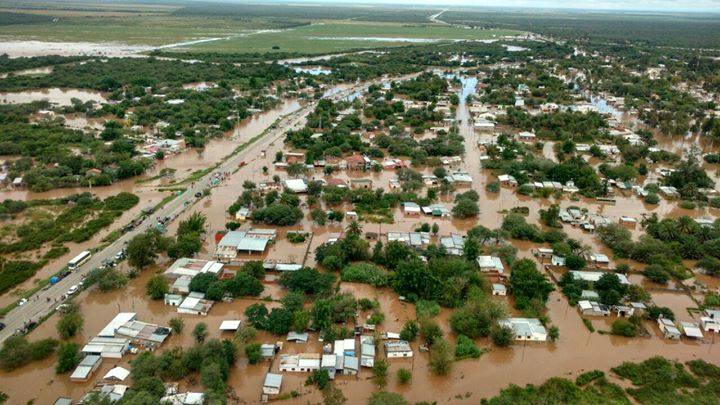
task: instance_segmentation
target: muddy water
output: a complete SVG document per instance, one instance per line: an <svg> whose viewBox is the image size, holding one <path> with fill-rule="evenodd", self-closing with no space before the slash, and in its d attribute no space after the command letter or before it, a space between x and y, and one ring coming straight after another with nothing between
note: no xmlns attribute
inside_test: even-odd
<svg viewBox="0 0 720 405"><path fill-rule="evenodd" d="M140 197L140 203L132 209L126 212L109 227L101 231L88 241L78 244L71 243L65 244L70 248L70 252L54 260L37 272L35 276L19 285L9 292L0 296L0 305L6 305L15 301L18 292L34 287L36 281L47 278L65 265L67 261L82 251L97 246L108 233L125 225L139 215L142 209L153 207L169 194L156 190L156 186L167 183L169 179L140 183L135 179L127 179L105 187L56 189L46 192L38 193L27 190L0 190L0 199L9 199L22 200L58 198L89 191L101 199L122 192L132 192ZM298 101L291 100L270 111L255 115L241 122L231 137L211 140L203 151L191 150L181 154L169 157L159 163L142 178L150 178L156 175L164 168L176 169L173 179L181 180L194 171L210 167L232 152L236 147L261 133L277 119L300 108ZM236 194L230 202L223 200L221 217L224 218L224 210L236 198ZM224 229L225 220L213 225L213 229ZM261 171L261 166L254 166L257 171ZM236 188L241 189L242 180ZM272 166L268 160L265 165ZM304 257L304 252L298 256Z"/></svg>
<svg viewBox="0 0 720 405"><path fill-rule="evenodd" d="M15 92L8 92L0 93L0 103L7 104L14 104L27 103L37 101L46 100L53 104L64 106L70 106L72 103L71 99L78 99L83 102L92 101L99 103L107 102L102 93L83 90L71 89L49 88L49 89Z"/></svg>
<svg viewBox="0 0 720 405"><path fill-rule="evenodd" d="M717 350L709 342L666 342L651 322L644 325L651 333L651 337L631 339L591 333L586 329L577 310L569 305L559 292L554 291L547 305L549 318L560 330L560 341L547 344L520 344L504 349L494 348L487 339L477 340L478 346L491 350L479 359L457 362L449 377L437 377L430 374L427 354L418 352L418 343L414 342L415 357L409 360L390 360L388 390L402 393L410 402L425 400L452 403L476 403L483 397L493 395L508 384L541 383L551 376L573 376L591 369L607 370L623 361L639 361L659 354L682 361L703 357L713 359ZM620 197L616 205L603 205L587 200L573 202L566 199L535 199L519 196L511 189L503 189L497 194L485 193L485 184L495 180L495 175L481 169L474 131L465 123L460 129L466 138L466 155L464 165L474 180L473 188L481 195L481 214L477 220L462 221L422 217L406 217L397 209L394 224L362 224L365 231L411 230L423 222L439 222L441 236L453 232L463 233L478 223L495 229L501 224L503 211L516 206L530 207L529 223L539 223L539 209L557 201L563 206L578 205L609 216L640 215L648 208L668 217L701 212L680 210L665 202L655 207L646 207L633 197ZM153 271L146 271L125 290L107 294L92 292L81 295L81 301L87 320L80 342L84 342L101 328L120 310L136 311L142 320L164 324L177 314L163 303L148 301L144 295L144 286ZM211 192L212 196L186 212L181 219L196 211L206 213L211 230L223 229L229 219L226 210L242 191L242 182L247 179L257 182L271 179L275 173L284 179L287 174L273 170L272 161L276 151L284 149L281 138L263 140L251 146L251 160ZM36 396L39 403L51 403L59 393L66 393L77 399L92 383L70 383L67 376L53 376L51 359L2 376L2 388L11 395L11 401L22 403ZM403 302L390 289L375 289L361 284L341 283L340 290L351 292L358 298L376 298L386 318L382 330L398 332L406 320L414 318L414 306ZM288 228L279 230L279 240L267 254L246 257L250 259L266 258L299 262L309 244L311 252L332 233L340 231L345 224L313 227L307 217L302 223L289 229L302 229L314 232L312 241L295 245L288 243L284 234ZM237 300L232 303L218 303L205 318L185 316L185 333L171 337L161 350L193 344L189 333L196 323L202 321L208 324L211 337L220 337L217 328L222 320L241 318L245 308L257 300ZM231 370L229 385L244 403L258 403L262 381L267 370L277 370L277 362L250 366L241 358ZM376 388L369 379L371 373L364 368L358 377L339 377L334 384L341 388L349 403L363 403ZM687 295L668 291L651 291L656 304L671 307L681 321L691 319L685 308L695 305ZM303 396L283 403L318 402L322 398L316 390L304 387L305 373L284 373L282 392L297 390ZM396 174L390 170L379 173L338 173L331 177L346 179L361 177L372 177L375 188L388 188L388 181ZM591 234L566 226L563 230L597 251L610 254ZM316 334L312 334L310 343L303 345L285 345L282 353L320 352ZM55 316L30 335L32 339L55 335ZM412 370L414 381L408 386L400 386L395 375L400 366ZM531 257L532 243L514 241L519 257ZM452 311L444 309L437 319L452 342L448 320ZM276 285L267 285L264 294L278 300L285 292ZM211 232L199 257L209 258L215 248ZM284 339L260 333L257 340L265 344ZM108 360L95 375L96 382L115 363ZM35 381L51 381L31 392L23 388ZM609 330L609 320L593 320L597 329ZM461 105L457 116L467 123L467 110ZM184 381L182 387L201 389L196 381ZM511 306L511 299L495 297ZM171 235L177 227L177 220L169 229ZM263 165L270 169L266 176L262 172ZM313 265L311 253L306 264ZM318 171L313 174L318 178L324 176ZM122 363L126 365L131 356L127 356Z"/></svg>
<svg viewBox="0 0 720 405"><path fill-rule="evenodd" d="M152 49L152 47L146 46L133 46L125 44L109 42L105 43L79 42L56 42L34 41L4 41L2 45L2 51L7 54L12 58L51 55L67 56L86 55L116 57L127 57L136 56L137 53Z"/></svg>

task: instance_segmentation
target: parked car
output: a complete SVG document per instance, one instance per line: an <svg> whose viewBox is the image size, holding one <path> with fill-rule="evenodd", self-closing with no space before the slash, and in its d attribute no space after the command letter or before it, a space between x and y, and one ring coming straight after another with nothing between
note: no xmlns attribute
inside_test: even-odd
<svg viewBox="0 0 720 405"><path fill-rule="evenodd" d="M18 306L22 306L28 302L28 299L27 298L23 298L18 302Z"/></svg>
<svg viewBox="0 0 720 405"><path fill-rule="evenodd" d="M71 295L76 293L79 289L78 285L72 285L68 291L67 290L67 295Z"/></svg>
<svg viewBox="0 0 720 405"><path fill-rule="evenodd" d="M4 329L5 329L6 325L4 323L0 322L0 331Z"/></svg>

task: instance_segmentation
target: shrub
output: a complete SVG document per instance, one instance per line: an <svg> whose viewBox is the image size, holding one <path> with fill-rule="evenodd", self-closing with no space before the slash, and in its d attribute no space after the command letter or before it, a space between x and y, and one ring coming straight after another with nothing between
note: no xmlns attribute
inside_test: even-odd
<svg viewBox="0 0 720 405"><path fill-rule="evenodd" d="M434 301L418 300L415 304L416 312L416 316L418 319L427 318L433 317L438 315L441 309L438 303Z"/></svg>
<svg viewBox="0 0 720 405"><path fill-rule="evenodd" d="M654 205L658 204L660 200L659 196L655 193L648 193L645 197L644 199L645 203L649 204Z"/></svg>
<svg viewBox="0 0 720 405"><path fill-rule="evenodd" d="M499 347L506 347L512 344L514 338L512 329L506 326L497 326L492 329L490 334L492 342Z"/></svg>
<svg viewBox="0 0 720 405"><path fill-rule="evenodd" d="M461 360L467 358L479 358L481 354L480 350L474 343L471 339L464 335L459 335L457 339L455 351L455 360Z"/></svg>
<svg viewBox="0 0 720 405"><path fill-rule="evenodd" d="M400 368L397 373L398 379L400 384L405 385L409 383L411 381L412 377L412 373L408 370L405 368Z"/></svg>
<svg viewBox="0 0 720 405"><path fill-rule="evenodd" d="M611 329L611 333L615 335L629 337L635 337L637 334L637 326L628 321L622 318L619 318L612 322Z"/></svg>
<svg viewBox="0 0 720 405"><path fill-rule="evenodd" d="M245 353L248 359L249 364L255 364L259 362L262 358L261 345L260 343L252 343L245 346Z"/></svg>
<svg viewBox="0 0 720 405"><path fill-rule="evenodd" d="M389 281L387 273L379 267L369 263L357 263L346 266L341 273L341 280L348 282L357 282L369 284L375 287L384 287L388 285Z"/></svg>
<svg viewBox="0 0 720 405"><path fill-rule="evenodd" d="M586 372L580 375L576 379L576 384L579 386L583 386L591 382L600 378L604 377L604 372L599 370L591 370L593 371Z"/></svg>
<svg viewBox="0 0 720 405"><path fill-rule="evenodd" d="M75 368L79 364L82 359L79 351L80 347L77 343L69 342L65 342L60 345L58 349L58 360L54 371L58 374L65 373Z"/></svg>
<svg viewBox="0 0 720 405"><path fill-rule="evenodd" d="M146 285L146 290L147 294L151 299L155 300L164 299L165 294L169 293L170 290L168 282L162 275L156 275L149 279Z"/></svg>
<svg viewBox="0 0 720 405"><path fill-rule="evenodd" d="M448 342L441 338L437 338L430 349L430 354L429 365L432 372L437 375L447 375L451 371L453 358L450 346Z"/></svg>

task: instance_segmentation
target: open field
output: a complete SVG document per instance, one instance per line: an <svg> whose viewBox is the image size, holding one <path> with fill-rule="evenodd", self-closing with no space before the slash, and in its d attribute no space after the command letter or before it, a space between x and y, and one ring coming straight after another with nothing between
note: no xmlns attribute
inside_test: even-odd
<svg viewBox="0 0 720 405"><path fill-rule="evenodd" d="M355 49L365 49L389 46L400 46L415 43L423 43L459 40L478 40L498 38L503 36L520 34L517 30L479 30L427 24L419 25L410 25L391 23L345 22L328 22L293 28L277 32L268 32L239 37L235 37L175 49L187 51L208 52L281 52L317 53L340 52Z"/></svg>
<svg viewBox="0 0 720 405"><path fill-rule="evenodd" d="M481 27L527 30L542 34L555 36L561 38L576 38L581 37L600 42L624 43L635 41L650 45L701 48L720 48L720 14L691 14L600 12L569 12L558 10L547 11L539 10L520 10L516 11L480 9L476 9L451 10L442 14L440 20L450 23Z"/></svg>
<svg viewBox="0 0 720 405"><path fill-rule="evenodd" d="M84 17L62 18L58 21L36 24L26 24L0 25L0 41L23 40L78 42L119 42L131 45L146 45L157 46L194 39L220 37L239 34L251 30L278 27L260 20L237 21L236 20L164 16L120 17Z"/></svg>

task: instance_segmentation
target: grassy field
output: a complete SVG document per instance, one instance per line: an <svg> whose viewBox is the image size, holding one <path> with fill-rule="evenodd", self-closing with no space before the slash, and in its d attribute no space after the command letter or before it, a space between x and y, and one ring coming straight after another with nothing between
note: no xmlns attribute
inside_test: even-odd
<svg viewBox="0 0 720 405"><path fill-rule="evenodd" d="M236 52L240 53L259 52L280 52L321 53L340 52L355 49L366 49L389 46L399 46L422 42L483 39L490 39L519 33L519 31L507 30L490 30L468 29L433 24L412 25L392 23L380 23L340 21L319 23L277 32L267 32L244 36L238 36L176 49L185 51L210 52Z"/></svg>
<svg viewBox="0 0 720 405"><path fill-rule="evenodd" d="M223 37L240 34L252 30L274 28L275 26L261 20L235 20L194 17L177 17L164 15L162 16L103 17L81 17L61 18L56 22L37 24L22 24L0 25L0 40L29 40L67 42L119 42L131 45L149 45L156 46L202 38Z"/></svg>

